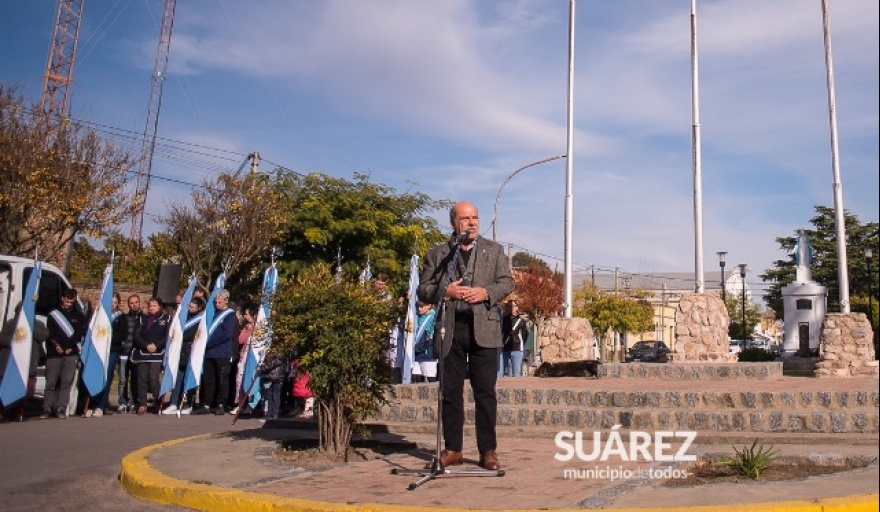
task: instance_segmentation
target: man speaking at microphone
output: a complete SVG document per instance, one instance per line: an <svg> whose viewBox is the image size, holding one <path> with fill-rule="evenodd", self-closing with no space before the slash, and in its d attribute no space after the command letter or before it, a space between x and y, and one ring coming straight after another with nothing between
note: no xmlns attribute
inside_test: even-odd
<svg viewBox="0 0 880 512"><path fill-rule="evenodd" d="M502 346L500 309L498 305L503 298L513 292L515 284L502 246L479 235L479 215L475 205L465 200L452 205L449 215L454 234L451 240L430 250L425 258L425 264L417 291L418 299L437 305L446 283L442 309L438 313L441 328L435 327L435 353L443 355L443 367L438 369L443 396L442 419L445 449L441 452L440 463L445 467L462 464L464 409L463 389L466 369L469 373L475 401L477 446L480 454L479 465L485 469L498 470L500 465L496 451L496 421L497 401L495 392L498 364L498 350ZM450 277L446 275L455 252L458 245L458 259Z"/></svg>

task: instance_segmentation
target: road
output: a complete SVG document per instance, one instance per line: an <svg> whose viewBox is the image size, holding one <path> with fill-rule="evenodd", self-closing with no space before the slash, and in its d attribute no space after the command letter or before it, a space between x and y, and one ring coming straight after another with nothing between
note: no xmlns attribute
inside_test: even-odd
<svg viewBox="0 0 880 512"><path fill-rule="evenodd" d="M37 419L0 424L0 508L6 512L55 510L60 511L111 511L128 510L150 512L181 512L189 509L152 503L131 497L118 481L121 458L139 448L168 440L209 433L258 429L263 425L254 420L243 419L232 425L232 416L168 416L124 414L99 418Z"/></svg>

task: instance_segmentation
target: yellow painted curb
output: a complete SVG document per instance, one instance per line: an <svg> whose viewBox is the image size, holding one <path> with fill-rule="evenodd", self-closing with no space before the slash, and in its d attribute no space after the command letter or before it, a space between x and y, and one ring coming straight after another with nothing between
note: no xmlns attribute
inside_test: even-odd
<svg viewBox="0 0 880 512"><path fill-rule="evenodd" d="M387 504L343 504L277 496L268 494L223 488L207 484L193 483L168 476L158 471L149 464L147 456L154 451L188 441L212 437L212 433L164 442L140 449L123 458L119 479L125 489L133 496L150 501L186 507L207 512L238 512L242 510L261 512L501 512L547 512L551 509L525 510L499 510L404 506ZM670 512L674 511L691 512L875 512L880 510L880 496L876 493L836 498L728 505L643 508L621 508L603 509L614 512ZM552 509L558 512L583 512L583 509Z"/></svg>

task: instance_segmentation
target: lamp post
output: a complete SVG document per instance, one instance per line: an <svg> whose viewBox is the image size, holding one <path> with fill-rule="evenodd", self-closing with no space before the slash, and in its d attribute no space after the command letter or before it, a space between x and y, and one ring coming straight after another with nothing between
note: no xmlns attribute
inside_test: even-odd
<svg viewBox="0 0 880 512"><path fill-rule="evenodd" d="M873 254L871 247L867 247L862 251L866 261L866 265L868 273L869 295L869 321L873 331L873 283L872 268L871 263Z"/></svg>
<svg viewBox="0 0 880 512"><path fill-rule="evenodd" d="M509 175L500 186L496 195L493 211L492 230L492 240L497 242L496 235L496 229L498 209L498 205L501 192L508 182L515 176L521 172L531 167L566 157L566 155L559 155L534 162L533 162L518 169Z"/></svg>
<svg viewBox="0 0 880 512"><path fill-rule="evenodd" d="M725 264L726 264L725 259L727 252L723 251L718 251L717 254L719 258L719 263L721 271L721 296L722 300L726 305L726 287Z"/></svg>
<svg viewBox="0 0 880 512"><path fill-rule="evenodd" d="M742 325L743 339L745 340L747 335L746 332L746 280L745 282L746 274L746 264L740 264L738 265L742 282L741 304L742 310Z"/></svg>

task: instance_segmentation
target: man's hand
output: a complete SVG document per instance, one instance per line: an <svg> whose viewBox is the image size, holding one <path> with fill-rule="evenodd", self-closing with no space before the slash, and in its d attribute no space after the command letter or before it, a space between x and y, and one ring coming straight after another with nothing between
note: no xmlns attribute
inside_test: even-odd
<svg viewBox="0 0 880 512"><path fill-rule="evenodd" d="M482 303L488 299L488 291L483 287L474 287L461 285L461 279L451 284L447 289L446 297L456 300L462 300L470 304Z"/></svg>

